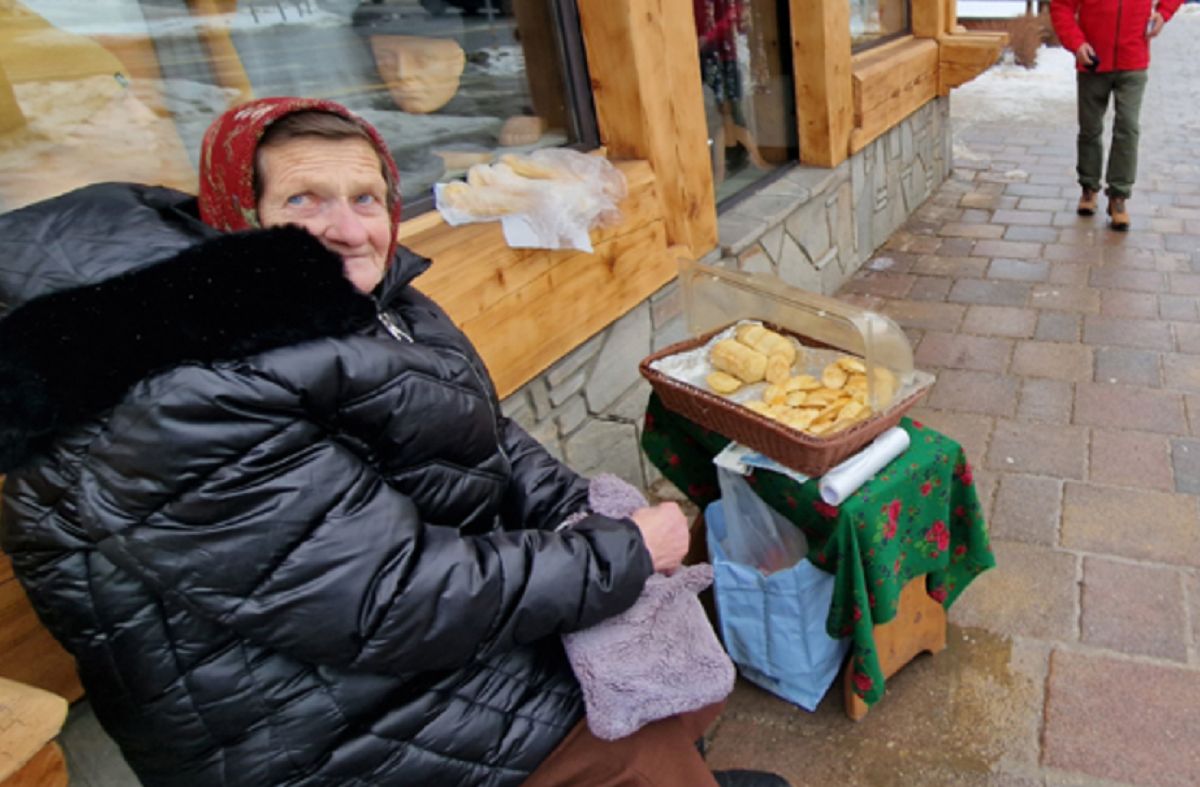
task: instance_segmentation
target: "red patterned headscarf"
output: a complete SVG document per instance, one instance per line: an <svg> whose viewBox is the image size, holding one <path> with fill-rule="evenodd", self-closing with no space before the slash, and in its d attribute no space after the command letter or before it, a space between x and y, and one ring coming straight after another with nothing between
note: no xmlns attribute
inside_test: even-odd
<svg viewBox="0 0 1200 787"><path fill-rule="evenodd" d="M383 164L390 174L390 180L396 193L389 195L392 227L398 226L401 213L401 202L398 191L399 177L397 167L382 137L374 127L339 104L328 100L287 97L275 97L255 100L235 107L225 112L210 125L203 138L199 168L199 206L201 218L208 225L226 232L260 227L254 183L255 156L264 133L271 124L285 116L304 111L323 111L354 121L368 134ZM395 233L388 254L389 261L396 250Z"/></svg>

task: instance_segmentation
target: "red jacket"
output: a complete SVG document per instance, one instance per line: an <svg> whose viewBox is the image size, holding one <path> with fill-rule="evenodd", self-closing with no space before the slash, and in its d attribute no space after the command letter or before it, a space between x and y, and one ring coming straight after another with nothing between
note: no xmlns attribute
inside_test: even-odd
<svg viewBox="0 0 1200 787"><path fill-rule="evenodd" d="M1101 60L1097 72L1120 70L1140 70L1149 67L1150 49L1145 33L1152 11L1152 0L1051 0L1050 15L1053 26L1063 46L1074 53L1085 43L1090 43ZM1182 0L1159 0L1157 9L1165 21L1169 20L1180 7Z"/></svg>

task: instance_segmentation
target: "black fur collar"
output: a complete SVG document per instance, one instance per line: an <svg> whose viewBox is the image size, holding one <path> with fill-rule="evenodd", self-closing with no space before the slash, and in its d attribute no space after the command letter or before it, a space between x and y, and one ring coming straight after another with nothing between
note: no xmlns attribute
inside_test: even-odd
<svg viewBox="0 0 1200 787"><path fill-rule="evenodd" d="M285 227L227 235L206 241L160 263L89 286L58 292L28 302L0 321L0 474L21 466L60 431L114 406L132 385L154 373L184 362L204 362L235 358L323 336L346 334L373 321L376 311L374 299L358 292L343 275L341 260L303 230Z"/></svg>

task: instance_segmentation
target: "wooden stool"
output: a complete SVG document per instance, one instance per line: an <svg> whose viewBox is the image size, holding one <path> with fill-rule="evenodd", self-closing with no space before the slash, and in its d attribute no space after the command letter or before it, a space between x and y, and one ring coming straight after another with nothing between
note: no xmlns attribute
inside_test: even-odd
<svg viewBox="0 0 1200 787"><path fill-rule="evenodd" d="M0 787L65 787L68 783L68 774L62 750L54 740L66 719L67 703L65 699L49 692L0 677Z"/></svg>
<svg viewBox="0 0 1200 787"><path fill-rule="evenodd" d="M892 676L923 650L935 654L946 648L946 614L944 608L926 593L926 576L922 575L913 579L902 588L895 618L885 623L875 625L873 631L877 654L885 679ZM843 671L843 687L846 713L854 721L862 720L870 708L854 691L853 662L849 659Z"/></svg>

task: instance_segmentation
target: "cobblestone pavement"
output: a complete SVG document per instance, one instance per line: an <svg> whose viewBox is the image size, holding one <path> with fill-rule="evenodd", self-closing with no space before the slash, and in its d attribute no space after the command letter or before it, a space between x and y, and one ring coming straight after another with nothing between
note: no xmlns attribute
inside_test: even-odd
<svg viewBox="0 0 1200 787"><path fill-rule="evenodd" d="M1128 235L1106 229L1104 218L1075 216L1073 92L1065 102L1048 96L1036 118L1006 119L1001 107L985 122L955 114L956 166L953 176L840 294L894 316L913 341L917 365L937 373L939 382L915 416L960 441L974 463L1000 567L977 580L951 610L950 648L935 657L922 656L889 681L889 694L858 724L847 720L835 689L813 715L740 684L712 736L709 758L712 766L772 768L799 785L1200 785L1200 280L1200 68L1190 48L1200 36L1200 14L1180 14L1156 42L1150 84L1143 108L1141 175L1129 206L1134 218Z"/></svg>

